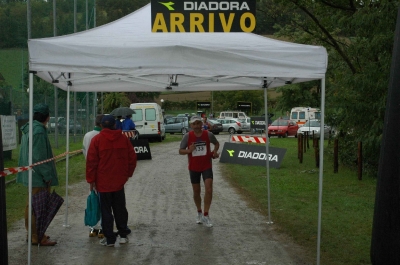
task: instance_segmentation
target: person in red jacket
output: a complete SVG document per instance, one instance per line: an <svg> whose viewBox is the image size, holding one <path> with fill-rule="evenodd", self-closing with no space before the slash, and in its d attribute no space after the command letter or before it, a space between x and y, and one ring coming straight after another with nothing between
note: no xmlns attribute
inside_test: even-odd
<svg viewBox="0 0 400 265"><path fill-rule="evenodd" d="M115 118L111 115L105 115L102 119L101 123L102 129L99 134L93 137L88 150L86 164L86 180L91 186L91 190L95 187L99 193L102 217L102 226L105 237L99 243L106 246L114 246L116 239L116 235L113 231L114 217L120 239L119 243L123 244L128 242L127 235L131 232L127 225L128 217L128 213L126 207L126 202L124 189L124 185L133 174L136 167L137 157L132 145L127 137L122 134L120 130L115 130Z"/></svg>
<svg viewBox="0 0 400 265"><path fill-rule="evenodd" d="M208 227L213 227L209 214L209 210L211 205L213 188L213 181L212 160L219 157L218 148L219 150L219 143L214 135L207 130L202 130L203 123L201 118L198 116L192 116L190 122L192 130L185 134L180 145L179 154L184 155L188 155L189 164L188 167L193 190L193 197L197 210L197 218L196 223L200 224L203 223ZM201 175L203 178L205 188L204 205L204 214L203 216L201 205L201 187L200 185ZM214 146L213 152L211 151L210 144L211 142Z"/></svg>

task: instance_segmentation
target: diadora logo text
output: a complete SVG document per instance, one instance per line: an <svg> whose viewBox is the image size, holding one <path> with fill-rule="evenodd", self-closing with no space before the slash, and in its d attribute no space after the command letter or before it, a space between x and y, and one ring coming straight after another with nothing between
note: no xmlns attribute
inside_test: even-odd
<svg viewBox="0 0 400 265"><path fill-rule="evenodd" d="M266 166L266 161L269 161L268 164L270 167L279 168L282 161L286 152L286 149L273 147L269 148L268 154L266 153L265 146L242 144L229 142L225 142L223 149L224 150L221 154L220 161L222 163L231 163L236 164L249 165Z"/></svg>
<svg viewBox="0 0 400 265"><path fill-rule="evenodd" d="M221 10L225 11L238 10L245 10L249 11L250 10L249 6L246 1L241 3L237 2L232 2L228 1L216 2L211 1L209 2L199 2L185 1L184 4L184 10L207 10L214 11Z"/></svg>
<svg viewBox="0 0 400 265"><path fill-rule="evenodd" d="M146 146L136 146L138 147L134 147L135 153L149 153L149 151Z"/></svg>
<svg viewBox="0 0 400 265"><path fill-rule="evenodd" d="M239 158L253 159L262 160L266 160L267 156L266 153L252 152L240 151L238 155ZM269 154L269 161L274 161L278 162L278 156L276 155Z"/></svg>
<svg viewBox="0 0 400 265"><path fill-rule="evenodd" d="M253 121L254 123L252 124L257 125L265 125L266 124L265 121Z"/></svg>

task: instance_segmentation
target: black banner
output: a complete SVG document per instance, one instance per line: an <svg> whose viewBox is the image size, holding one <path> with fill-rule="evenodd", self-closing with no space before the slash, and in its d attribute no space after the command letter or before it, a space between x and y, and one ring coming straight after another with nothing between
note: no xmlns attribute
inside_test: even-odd
<svg viewBox="0 0 400 265"><path fill-rule="evenodd" d="M237 103L237 109L240 110L251 110L252 106L252 103L250 102L246 102L240 101L238 102Z"/></svg>
<svg viewBox="0 0 400 265"><path fill-rule="evenodd" d="M131 143L134 148L135 152L137 156L137 160L145 160L152 159L149 143L147 139L140 139L134 140L130 139Z"/></svg>
<svg viewBox="0 0 400 265"><path fill-rule="evenodd" d="M250 117L250 128L253 129L260 129L264 130L266 129L265 118L264 116L258 116L256 117Z"/></svg>
<svg viewBox="0 0 400 265"><path fill-rule="evenodd" d="M247 165L251 165L266 166L266 146L231 143L225 142L223 148L221 152L220 163L229 163ZM286 149L280 148L269 147L269 166L275 168L279 168L282 161L286 152Z"/></svg>
<svg viewBox="0 0 400 265"><path fill-rule="evenodd" d="M222 0L210 1L163 1L163 2L151 0L151 16L152 32L160 32L164 33L175 32L238 32L252 32L256 26L256 0L220 1Z"/></svg>
<svg viewBox="0 0 400 265"><path fill-rule="evenodd" d="M211 102L197 102L197 108L200 109L207 109L211 108Z"/></svg>

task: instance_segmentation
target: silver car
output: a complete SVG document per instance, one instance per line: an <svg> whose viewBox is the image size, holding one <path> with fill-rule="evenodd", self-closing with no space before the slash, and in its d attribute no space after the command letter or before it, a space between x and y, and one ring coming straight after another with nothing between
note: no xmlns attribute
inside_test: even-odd
<svg viewBox="0 0 400 265"><path fill-rule="evenodd" d="M240 124L241 122L242 131L250 131L250 117L245 117L247 118L239 118Z"/></svg>
<svg viewBox="0 0 400 265"><path fill-rule="evenodd" d="M165 125L165 132L168 133L172 134L176 133L180 133L184 134L188 132L190 127L189 126L188 118L183 116L179 116L177 117L167 118L164 125Z"/></svg>
<svg viewBox="0 0 400 265"><path fill-rule="evenodd" d="M225 132L229 132L231 134L237 133L240 134L243 132L242 126L240 121L238 120L240 119L233 118L229 118L227 119L217 119L218 122L222 124L224 133Z"/></svg>
<svg viewBox="0 0 400 265"><path fill-rule="evenodd" d="M313 119L315 120L310 120L306 122L303 126L298 129L297 134L304 134L304 132L309 132L310 137L312 137L314 133L314 137L319 138L320 136L320 127L321 125L320 120ZM329 126L325 124L324 127L324 138L326 139L329 137L330 131L331 130Z"/></svg>

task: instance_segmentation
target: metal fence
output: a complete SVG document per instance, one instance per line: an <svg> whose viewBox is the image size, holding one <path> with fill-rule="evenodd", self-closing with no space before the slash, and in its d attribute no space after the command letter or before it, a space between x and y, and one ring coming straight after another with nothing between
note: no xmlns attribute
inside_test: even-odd
<svg viewBox="0 0 400 265"><path fill-rule="evenodd" d="M80 136L93 129L95 116L101 112L101 105L98 104L102 99L97 97L97 93L77 92L70 92L70 110L69 114L70 124L69 131L71 141L82 140ZM48 105L50 110L50 117L57 122L57 130L48 123L49 133L49 137L54 137L55 147L62 146L64 137L60 137L66 134L67 104L67 92L61 90L57 88L51 93L38 93L34 92L33 101L33 105L40 103L44 103ZM17 131L19 132L20 127L29 121L29 91L19 91L11 88L8 93L0 100L0 115L15 115L17 124ZM100 92L98 97L101 97Z"/></svg>

